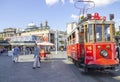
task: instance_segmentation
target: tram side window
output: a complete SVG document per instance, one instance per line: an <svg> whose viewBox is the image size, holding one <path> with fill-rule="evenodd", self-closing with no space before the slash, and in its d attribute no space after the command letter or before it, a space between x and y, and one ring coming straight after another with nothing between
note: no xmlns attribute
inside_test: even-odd
<svg viewBox="0 0 120 82"><path fill-rule="evenodd" d="M110 41L110 27L109 26L111 25L105 25L104 28L104 33L105 41Z"/></svg>
<svg viewBox="0 0 120 82"><path fill-rule="evenodd" d="M88 34L90 43L91 42L93 41L92 29L92 25L90 24L88 28Z"/></svg>
<svg viewBox="0 0 120 82"><path fill-rule="evenodd" d="M67 45L69 45L69 38L67 38Z"/></svg>
<svg viewBox="0 0 120 82"><path fill-rule="evenodd" d="M71 39L71 35L69 38L69 46L71 44L72 40Z"/></svg>
<svg viewBox="0 0 120 82"><path fill-rule="evenodd" d="M84 30L83 29L84 27L82 25L82 30L80 27L79 32L80 30L79 35L79 42L82 43L84 42Z"/></svg>
<svg viewBox="0 0 120 82"><path fill-rule="evenodd" d="M96 27L95 26L96 37L96 41L102 41L102 25L95 25Z"/></svg>
<svg viewBox="0 0 120 82"><path fill-rule="evenodd" d="M72 35L72 44L76 43L75 42L75 37L76 39L75 35L75 31Z"/></svg>
<svg viewBox="0 0 120 82"><path fill-rule="evenodd" d="M69 46L71 43L71 36L69 36Z"/></svg>
<svg viewBox="0 0 120 82"><path fill-rule="evenodd" d="M85 27L85 34L84 39L85 37L85 42L89 41L87 39L87 37L88 29L86 24Z"/></svg>

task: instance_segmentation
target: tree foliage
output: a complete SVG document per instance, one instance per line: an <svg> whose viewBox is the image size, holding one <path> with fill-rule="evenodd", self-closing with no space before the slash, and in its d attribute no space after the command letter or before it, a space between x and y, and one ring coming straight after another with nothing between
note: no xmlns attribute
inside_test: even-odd
<svg viewBox="0 0 120 82"><path fill-rule="evenodd" d="M3 40L5 40L1 37L0 36L0 41Z"/></svg>
<svg viewBox="0 0 120 82"><path fill-rule="evenodd" d="M115 34L117 36L119 36L120 35L120 31L116 31Z"/></svg>

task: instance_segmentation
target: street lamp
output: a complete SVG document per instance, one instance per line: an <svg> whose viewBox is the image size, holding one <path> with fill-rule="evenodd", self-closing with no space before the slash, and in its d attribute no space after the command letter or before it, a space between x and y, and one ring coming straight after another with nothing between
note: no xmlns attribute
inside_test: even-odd
<svg viewBox="0 0 120 82"><path fill-rule="evenodd" d="M56 37L55 36L56 40L56 55L57 53L57 45L58 47L57 43L58 41L57 40L58 36L57 33L57 29L55 33Z"/></svg>

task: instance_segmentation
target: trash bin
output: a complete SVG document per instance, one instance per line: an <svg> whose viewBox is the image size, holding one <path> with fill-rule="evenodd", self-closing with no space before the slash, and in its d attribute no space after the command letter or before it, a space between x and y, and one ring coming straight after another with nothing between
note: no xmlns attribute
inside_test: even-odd
<svg viewBox="0 0 120 82"><path fill-rule="evenodd" d="M13 51L8 51L8 56L13 56Z"/></svg>

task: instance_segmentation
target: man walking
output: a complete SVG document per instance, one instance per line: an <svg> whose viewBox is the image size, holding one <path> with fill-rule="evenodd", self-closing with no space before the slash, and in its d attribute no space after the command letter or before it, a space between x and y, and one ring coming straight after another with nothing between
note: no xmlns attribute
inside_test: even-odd
<svg viewBox="0 0 120 82"><path fill-rule="evenodd" d="M36 67L40 68L40 66L39 56L40 48L36 45L38 44L35 44L34 51L34 58L33 69L37 68Z"/></svg>
<svg viewBox="0 0 120 82"><path fill-rule="evenodd" d="M14 64L16 62L18 62L20 49L19 49L17 45L13 50L13 60Z"/></svg>

